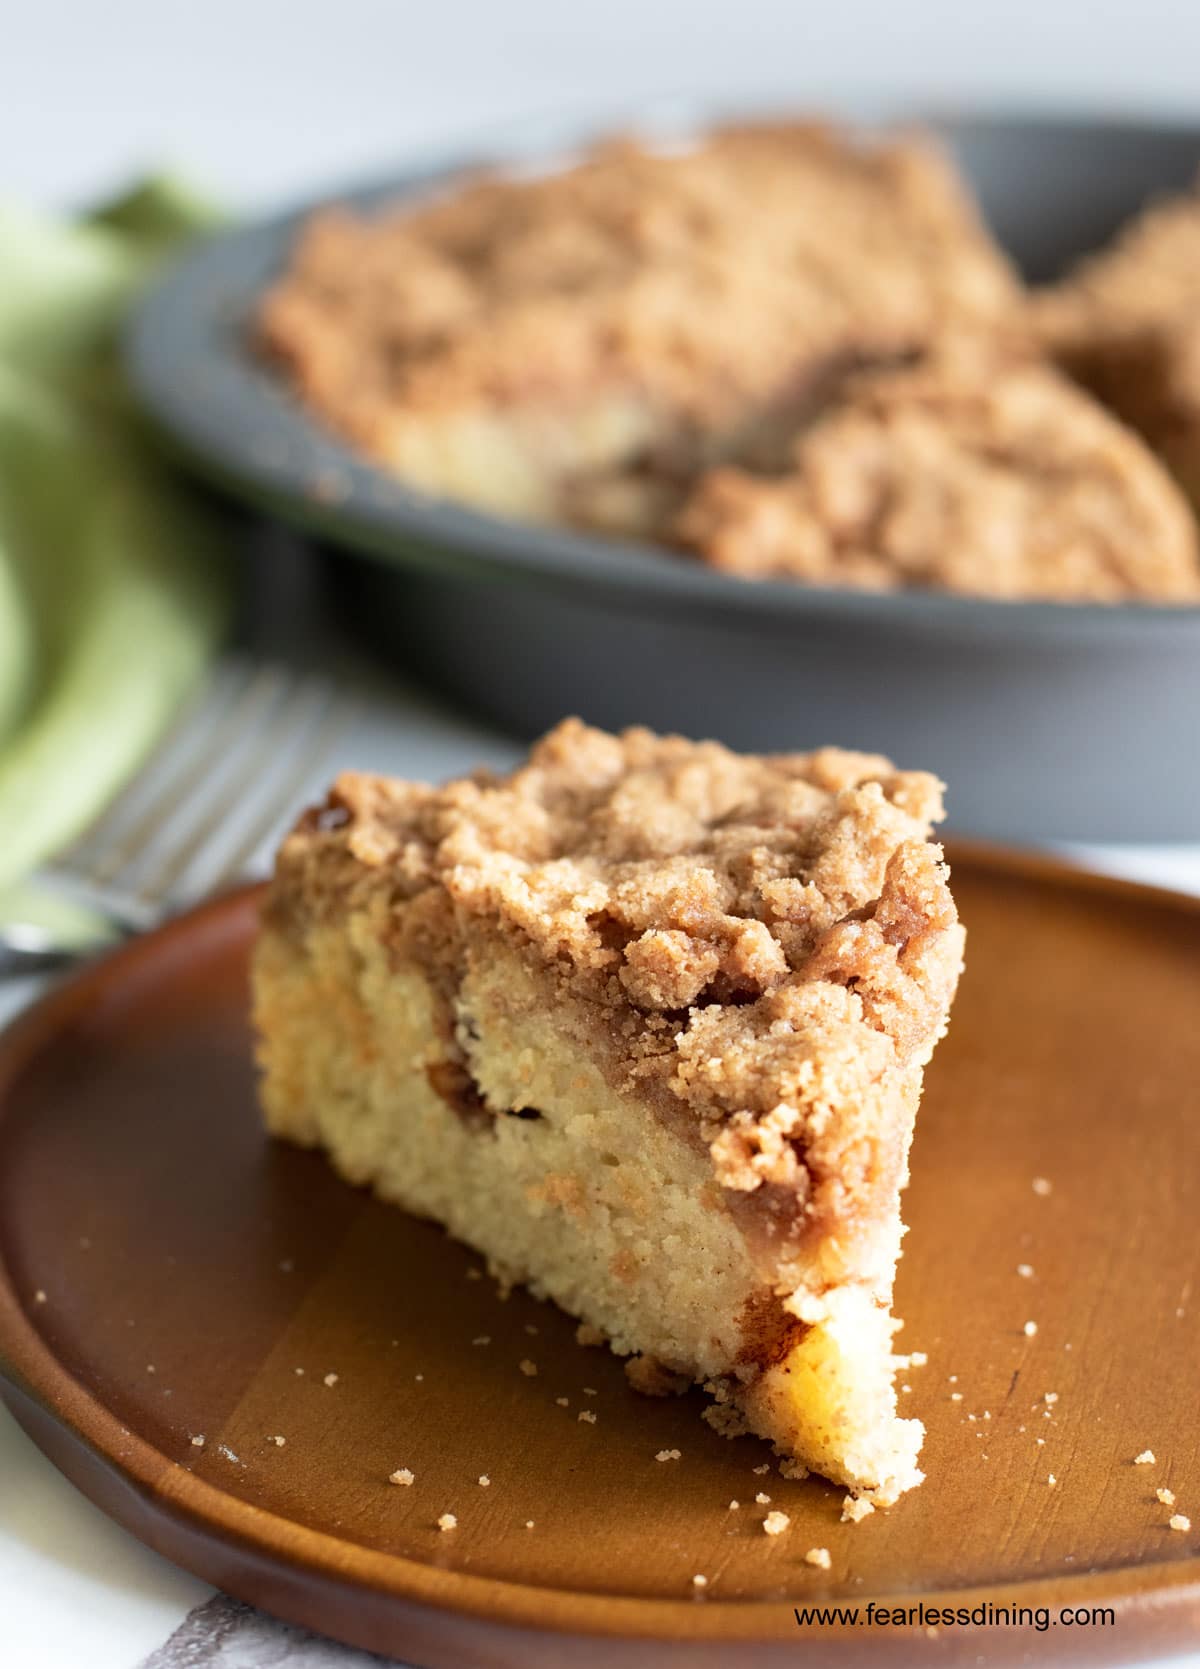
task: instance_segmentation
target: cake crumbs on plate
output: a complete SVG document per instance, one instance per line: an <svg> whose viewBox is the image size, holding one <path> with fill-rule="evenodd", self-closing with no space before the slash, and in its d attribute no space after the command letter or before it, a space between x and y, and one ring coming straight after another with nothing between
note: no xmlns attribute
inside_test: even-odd
<svg viewBox="0 0 1200 1669"><path fill-rule="evenodd" d="M599 1393L595 1387L585 1386L582 1389L584 1396L594 1397L598 1395Z"/></svg>
<svg viewBox="0 0 1200 1669"><path fill-rule="evenodd" d="M770 1463L764 1463L756 1466L752 1469L753 1473L758 1476L766 1475L770 1470Z"/></svg>
<svg viewBox="0 0 1200 1669"><path fill-rule="evenodd" d="M563 1408L569 1407L569 1398L566 1396L558 1396L555 1400L556 1405Z"/></svg>
<svg viewBox="0 0 1200 1669"><path fill-rule="evenodd" d="M956 1391L950 1394L950 1400L957 1402L963 1402L963 1393Z"/></svg>
<svg viewBox="0 0 1200 1669"><path fill-rule="evenodd" d="M875 1508L872 1502L865 1497L848 1494L843 1501L841 1518L843 1522L857 1523L874 1513Z"/></svg>
<svg viewBox="0 0 1200 1669"><path fill-rule="evenodd" d="M579 1422L587 1423L593 1425L597 1423L598 1416L594 1411L588 1410L581 1410L577 1417Z"/></svg>
<svg viewBox="0 0 1200 1669"><path fill-rule="evenodd" d="M286 1443L286 1438L282 1435L275 1434L266 1440L278 1448L284 1447Z"/></svg>
<svg viewBox="0 0 1200 1669"><path fill-rule="evenodd" d="M524 1358L518 1364L520 1372L527 1377L536 1377L538 1372L537 1364L528 1358Z"/></svg>
<svg viewBox="0 0 1200 1669"><path fill-rule="evenodd" d="M39 1288L35 1291L34 1298L35 1303L41 1305L47 1303L47 1295L45 1290Z"/></svg>
<svg viewBox="0 0 1200 1669"><path fill-rule="evenodd" d="M415 1482L415 1475L411 1469L404 1467L396 1470L389 1475L388 1482L394 1486L409 1487Z"/></svg>
<svg viewBox="0 0 1200 1669"><path fill-rule="evenodd" d="M294 1370L294 1374L299 1377L304 1376L306 1370L302 1367L296 1367Z"/></svg>
<svg viewBox="0 0 1200 1669"><path fill-rule="evenodd" d="M596 1347L608 1344L607 1335L599 1328L593 1324L586 1322L581 1322L576 1329L575 1336L577 1344L584 1347Z"/></svg>
<svg viewBox="0 0 1200 1669"><path fill-rule="evenodd" d="M539 1330L536 1324L530 1323L524 1323L524 1329L525 1333L530 1336L537 1336Z"/></svg>
<svg viewBox="0 0 1200 1669"><path fill-rule="evenodd" d="M1149 1449L1145 1449L1134 1457L1133 1464L1139 1465L1156 1464L1156 1457L1153 1451Z"/></svg>
<svg viewBox="0 0 1200 1669"><path fill-rule="evenodd" d="M655 1456L656 1461L661 1462L675 1461L681 1459L681 1451L675 1447L671 1449L663 1449L657 1452Z"/></svg>
<svg viewBox="0 0 1200 1669"><path fill-rule="evenodd" d="M700 1589L707 1587L708 1583L708 1577L699 1573L692 1576L692 1583L695 1588Z"/></svg>
<svg viewBox="0 0 1200 1669"><path fill-rule="evenodd" d="M335 1386L339 1380L339 1375L335 1372L329 1372L324 1375L323 1382L326 1387L331 1388Z"/></svg>
<svg viewBox="0 0 1200 1669"><path fill-rule="evenodd" d="M451 1531L457 1528L458 1521L456 1515L450 1512L445 1512L438 1517L437 1524L437 1528L442 1532L446 1532Z"/></svg>
<svg viewBox="0 0 1200 1669"><path fill-rule="evenodd" d="M1052 1473L1048 1475L1047 1482L1050 1488L1056 1487L1057 1483L1057 1477Z"/></svg>
<svg viewBox="0 0 1200 1669"><path fill-rule="evenodd" d="M821 1547L815 1547L808 1550L804 1556L805 1563L826 1570L830 1570L832 1562L831 1556L827 1548Z"/></svg>
<svg viewBox="0 0 1200 1669"><path fill-rule="evenodd" d="M728 1504L727 1511L736 1511L740 1509L740 1502L736 1499L731 1499Z"/></svg>
<svg viewBox="0 0 1200 1669"><path fill-rule="evenodd" d="M486 1473L480 1475L477 1481L480 1487L490 1487L491 1481L490 1476Z"/></svg>
<svg viewBox="0 0 1200 1669"><path fill-rule="evenodd" d="M928 1356L926 1352L918 1350L911 1353L908 1360L911 1367L922 1367L928 1364Z"/></svg>
<svg viewBox="0 0 1200 1669"><path fill-rule="evenodd" d="M190 1441L192 1446L199 1448L204 1448L206 1441L206 1437L202 1434L192 1435Z"/></svg>
<svg viewBox="0 0 1200 1669"><path fill-rule="evenodd" d="M771 1500L771 1496L761 1491L756 1494L755 1499L756 1503L760 1505L769 1505Z"/></svg>
<svg viewBox="0 0 1200 1669"><path fill-rule="evenodd" d="M528 1530L532 1530L535 1526L534 1520L526 1520L524 1527Z"/></svg>
<svg viewBox="0 0 1200 1669"><path fill-rule="evenodd" d="M1191 1527L1191 1521L1189 1517L1183 1514L1176 1513L1168 1521L1169 1528L1174 1531L1185 1532L1190 1531Z"/></svg>
<svg viewBox="0 0 1200 1669"><path fill-rule="evenodd" d="M1038 1325L1036 1321L1028 1320L1024 1323L1023 1330L1025 1336L1031 1338L1037 1335L1038 1329Z"/></svg>
<svg viewBox="0 0 1200 1669"><path fill-rule="evenodd" d="M1035 1194L1041 1197L1048 1196L1052 1191L1052 1184L1050 1180L1044 1177L1039 1176L1032 1179L1032 1189Z"/></svg>
<svg viewBox="0 0 1200 1669"><path fill-rule="evenodd" d="M1026 1279L1032 1279L1034 1275L1034 1270L1033 1266L1027 1263L1019 1263L1016 1267L1016 1272L1019 1277Z"/></svg>
<svg viewBox="0 0 1200 1669"><path fill-rule="evenodd" d="M482 1272L477 1266L470 1266L466 1271L466 1279L476 1281L482 1280Z"/></svg>
<svg viewBox="0 0 1200 1669"><path fill-rule="evenodd" d="M479 1335L472 1340L473 1347L483 1347L491 1344L491 1339L489 1335Z"/></svg>
<svg viewBox="0 0 1200 1669"><path fill-rule="evenodd" d="M1043 1400L1045 1404L1052 1406L1058 1402L1059 1396L1058 1392L1048 1391L1043 1394Z"/></svg>
<svg viewBox="0 0 1200 1669"><path fill-rule="evenodd" d="M1175 1505L1176 1497L1172 1489L1161 1487L1156 1489L1156 1499L1162 1504L1170 1506Z"/></svg>
<svg viewBox="0 0 1200 1669"><path fill-rule="evenodd" d="M790 1525L791 1521L789 1515L776 1509L766 1514L762 1524L764 1532L770 1536L777 1536L783 1533Z"/></svg>

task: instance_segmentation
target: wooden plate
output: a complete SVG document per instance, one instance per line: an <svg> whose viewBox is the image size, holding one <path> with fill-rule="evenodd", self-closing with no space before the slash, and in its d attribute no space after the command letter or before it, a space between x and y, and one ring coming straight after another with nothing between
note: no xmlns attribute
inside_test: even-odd
<svg viewBox="0 0 1200 1669"><path fill-rule="evenodd" d="M0 1338L5 1400L41 1447L83 1491L149 1544L230 1592L333 1636L426 1665L790 1663L818 1641L850 1658L1014 1660L1038 1645L1095 1662L1179 1647L1200 1629L1200 1235L1200 903L1040 862L974 851L957 854L955 887L970 932L969 967L949 1037L935 1060L918 1129L898 1300L906 1346L929 1356L904 1376L904 1405L927 1422L925 1486L857 1527L839 1523L842 1493L820 1481L783 1481L761 1443L720 1439L698 1418L702 1399L642 1400L607 1353L577 1347L567 1318L519 1293L503 1302L472 1256L440 1233L337 1182L318 1157L268 1143L256 1119L244 980L257 894L216 902L80 975L27 1015L0 1045ZM1031 1607L1026 1623L798 1621L793 1607L873 1599L889 1607ZM792 1517L784 1536L764 1536L759 1491ZM1062 1607L1112 1607L1112 1622L1081 1626L1059 1617ZM803 1560L818 1545L832 1554L828 1573ZM1192 1515L1192 1532L1167 1527L1172 1510ZM416 1473L409 1489L386 1481L401 1466Z"/></svg>

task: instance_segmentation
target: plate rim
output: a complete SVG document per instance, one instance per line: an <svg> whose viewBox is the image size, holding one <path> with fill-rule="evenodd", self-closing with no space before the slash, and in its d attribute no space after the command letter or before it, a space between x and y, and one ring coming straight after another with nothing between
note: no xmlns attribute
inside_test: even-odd
<svg viewBox="0 0 1200 1669"><path fill-rule="evenodd" d="M934 591L873 592L774 580L748 582L673 555L666 547L508 519L414 490L321 428L271 373L240 346L245 311L275 269L298 223L317 208L341 201L365 205L427 192L483 165L561 156L622 125L660 126L664 107L650 101L601 116L501 125L466 143L382 175L323 190L306 200L206 239L169 267L132 309L123 340L125 368L137 398L169 450L212 483L310 533L404 569L436 566L481 578L553 585L626 607L655 605L702 617L796 624L841 621L867 626L994 638L1048 638L1069 644L1157 634L1200 634L1200 605L1013 601ZM976 108L912 100L849 100L812 109L865 129L908 122L988 124L1080 133L1090 130L1191 139L1200 153L1200 122L1081 109L1055 114L999 104ZM772 116L772 104L697 98L683 103L691 130L723 120Z"/></svg>
<svg viewBox="0 0 1200 1669"><path fill-rule="evenodd" d="M1119 1619L1140 1604L1151 1608L1139 1653L1175 1651L1200 1628L1200 1556L916 1594L862 1592L855 1596L749 1600L645 1598L542 1587L442 1568L330 1535L244 1500L188 1472L121 1421L61 1363L39 1333L0 1245L0 1399L57 1468L107 1515L174 1562L240 1598L328 1634L326 1614L299 1601L273 1607L260 1584L221 1564L218 1549L233 1543L286 1585L299 1575L320 1592L372 1598L425 1626L450 1622L630 1647L686 1642L697 1651L858 1641L865 1657L887 1648L870 1631L847 1624L799 1626L792 1617L792 1603L926 1605L1112 1605ZM244 933L267 887L256 881L206 902L73 973L27 1008L0 1034L0 1121L10 1085L88 1005L95 992L136 974L142 962L201 933ZM1200 916L1200 896L1092 871L1052 854L966 840L949 842L950 863ZM1028 1645L1028 1630L1012 1626L994 1646L994 1661L1010 1661ZM914 1645L919 1624L886 1629L883 1640ZM376 1636L338 1629L338 1637L369 1650L380 1650ZM1088 1634L1088 1659L1098 1663L1108 1657L1093 1631ZM123 1491L97 1485L99 1475L121 1483ZM353 1549L353 1569L340 1554ZM976 1637L962 1628L954 1638Z"/></svg>

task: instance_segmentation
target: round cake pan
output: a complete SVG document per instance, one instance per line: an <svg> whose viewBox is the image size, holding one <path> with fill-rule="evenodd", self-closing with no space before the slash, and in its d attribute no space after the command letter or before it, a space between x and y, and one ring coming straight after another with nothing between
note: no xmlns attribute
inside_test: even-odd
<svg viewBox="0 0 1200 1669"><path fill-rule="evenodd" d="M335 554L338 600L385 653L515 731L531 735L571 712L610 727L639 723L719 738L743 749L802 749L835 741L937 771L948 783L953 827L1003 840L1200 841L1200 773L1195 768L1200 679L1200 608L1005 603L933 592L884 595L735 579L659 549L502 520L418 493L354 454L319 428L252 354L247 326L258 296L284 263L298 223L316 203L218 237L195 250L146 297L130 324L126 359L140 399L176 450L215 483L318 537ZM1099 242L1155 194L1189 185L1200 157L1200 128L1113 121L926 114L912 110L832 113L862 125L919 120L940 135L972 182L995 233L1030 279L1044 279ZM545 125L478 146L470 153L331 195L364 208L420 195L482 162L521 166L566 156L600 131L631 125L656 134L696 130L736 112L705 108L548 130Z"/></svg>

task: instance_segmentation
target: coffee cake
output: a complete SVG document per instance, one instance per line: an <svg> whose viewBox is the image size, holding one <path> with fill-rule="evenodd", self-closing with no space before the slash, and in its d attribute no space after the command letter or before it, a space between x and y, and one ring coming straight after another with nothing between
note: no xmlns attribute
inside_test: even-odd
<svg viewBox="0 0 1200 1669"><path fill-rule="evenodd" d="M1086 258L1063 281L1036 294L1031 314L1043 345L1060 365L1145 438L1175 475L1195 506L1200 506L1200 189L1158 201L1123 227L1109 246Z"/></svg>
<svg viewBox="0 0 1200 1669"><path fill-rule="evenodd" d="M747 578L786 576L831 586L938 588L1008 599L1039 598L1060 601L1200 601L1200 563L1194 519L1173 482L1139 438L1046 366L1016 365L979 375L974 367L934 361L920 368L850 378L820 417L795 440L789 466L769 476L731 467L712 471L700 481L674 522L678 541L711 565Z"/></svg>
<svg viewBox="0 0 1200 1669"><path fill-rule="evenodd" d="M635 729L615 737L568 720L508 778L482 773L440 788L345 774L282 844L254 961L254 994L267 1125L280 1136L325 1149L342 1176L437 1222L488 1257L493 1269L582 1318L585 1332L628 1358L634 1386L660 1393L695 1380L708 1388L718 1429L756 1431L798 1462L885 1506L919 1480L920 1422L897 1417L890 1303L902 1231L899 1200L924 1067L946 1023L964 943L931 824L942 815L939 783L877 757L834 750L761 758Z"/></svg>
<svg viewBox="0 0 1200 1669"><path fill-rule="evenodd" d="M832 376L850 366L909 356L946 331L995 338L1024 331L1022 292L953 170L932 143L915 136L860 138L817 124L781 123L720 129L687 150L656 151L631 141L609 143L560 172L535 178L494 175L459 183L442 197L372 215L334 208L308 221L257 314L256 339L318 419L418 488L518 518L580 522L651 534L677 504L679 485L708 464L730 458L769 461Z"/></svg>

